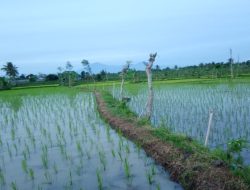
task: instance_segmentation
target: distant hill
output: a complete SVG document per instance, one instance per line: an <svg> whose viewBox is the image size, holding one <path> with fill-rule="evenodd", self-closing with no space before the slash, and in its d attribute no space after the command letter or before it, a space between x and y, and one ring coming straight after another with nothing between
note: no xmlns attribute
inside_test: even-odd
<svg viewBox="0 0 250 190"><path fill-rule="evenodd" d="M92 62L91 67L93 73L98 73L103 70L104 70L110 73L116 73L122 70L123 66L124 65L108 65L100 63L93 63ZM132 69L140 70L144 70L145 68L144 64L142 63L137 63L133 64L133 62L130 67Z"/></svg>

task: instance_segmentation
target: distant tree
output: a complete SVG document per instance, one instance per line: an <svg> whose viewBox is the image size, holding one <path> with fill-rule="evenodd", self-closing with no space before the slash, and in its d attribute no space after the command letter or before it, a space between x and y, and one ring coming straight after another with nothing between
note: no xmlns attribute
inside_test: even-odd
<svg viewBox="0 0 250 190"><path fill-rule="evenodd" d="M23 74L22 73L19 77L19 79L24 80L26 79L26 76Z"/></svg>
<svg viewBox="0 0 250 190"><path fill-rule="evenodd" d="M101 70L100 74L103 81L104 79L108 80L107 76L107 72L105 70Z"/></svg>
<svg viewBox="0 0 250 190"><path fill-rule="evenodd" d="M71 71L73 68L72 64L68 61L67 60L66 67L66 68L68 76L68 85L70 88L72 84L70 83L72 83L71 80L72 80L71 77Z"/></svg>
<svg viewBox="0 0 250 190"><path fill-rule="evenodd" d="M176 66L175 64L174 69L177 70L178 68L177 64Z"/></svg>
<svg viewBox="0 0 250 190"><path fill-rule="evenodd" d="M81 75L81 79L84 80L86 77L86 72L84 71L82 71L80 75Z"/></svg>
<svg viewBox="0 0 250 190"><path fill-rule="evenodd" d="M98 73L95 78L96 78L97 81L102 81L102 75L99 73Z"/></svg>
<svg viewBox="0 0 250 190"><path fill-rule="evenodd" d="M0 77L0 90L9 89L11 88L10 84L6 81L4 77Z"/></svg>
<svg viewBox="0 0 250 190"><path fill-rule="evenodd" d="M132 69L134 70L130 70L132 74L133 81L135 84L136 81L137 73L136 69Z"/></svg>
<svg viewBox="0 0 250 190"><path fill-rule="evenodd" d="M58 69L58 76L60 83L61 87L63 85L64 77L63 72L63 68L61 67L56 68Z"/></svg>
<svg viewBox="0 0 250 190"><path fill-rule="evenodd" d="M159 65L156 65L155 69L156 71L160 71L161 70Z"/></svg>
<svg viewBox="0 0 250 190"><path fill-rule="evenodd" d="M54 74L48 74L46 77L46 81L55 81L59 79L58 75Z"/></svg>
<svg viewBox="0 0 250 190"><path fill-rule="evenodd" d="M205 64L201 63L200 62L199 67L203 67L204 65Z"/></svg>
<svg viewBox="0 0 250 190"><path fill-rule="evenodd" d="M157 79L158 81L159 76L161 72L161 69L159 65L156 65L154 70L155 70L156 81Z"/></svg>
<svg viewBox="0 0 250 190"><path fill-rule="evenodd" d="M7 76L9 76L11 81L14 82L15 82L15 79L18 75L18 69L15 65L14 66L12 62L7 62L6 65L5 65L0 69L4 71L5 71Z"/></svg>
<svg viewBox="0 0 250 190"><path fill-rule="evenodd" d="M95 84L95 80L91 69L90 64L88 60L83 59L81 62L84 68L85 70L86 68L86 70L89 74L93 80Z"/></svg>
<svg viewBox="0 0 250 190"><path fill-rule="evenodd" d="M232 79L234 77L233 70L233 63L234 61L232 57L232 49L230 49L230 56L229 61L228 61L230 65L230 69L231 77Z"/></svg>
<svg viewBox="0 0 250 190"><path fill-rule="evenodd" d="M121 79L120 94L120 100L122 100L123 96L123 89L125 77L129 69L130 65L132 61L126 61L126 64L124 65L122 70L120 74L122 81Z"/></svg>
<svg viewBox="0 0 250 190"><path fill-rule="evenodd" d="M33 74L30 74L26 76L26 79L29 79L29 82L36 82L37 80L37 76Z"/></svg>

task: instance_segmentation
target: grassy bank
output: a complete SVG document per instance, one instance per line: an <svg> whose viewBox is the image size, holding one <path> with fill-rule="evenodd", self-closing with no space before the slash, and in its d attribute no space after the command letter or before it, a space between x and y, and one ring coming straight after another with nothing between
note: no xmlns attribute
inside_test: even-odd
<svg viewBox="0 0 250 190"><path fill-rule="evenodd" d="M179 181L184 187L186 189L199 189L196 187L201 187L204 189L250 189L250 168L238 165L237 160L232 159L229 155L229 152L217 149L215 150L210 150L194 140L181 134L174 134L165 126L158 128L151 127L148 121L144 119L138 119L137 115L128 109L125 103L115 100L109 93L102 91L101 95L106 105L108 110L111 114L113 116L134 124L138 128L145 128L154 138L159 139L166 144L171 147L172 153L170 152L163 163L169 163L166 167L169 171L172 178ZM212 183L222 186L212 187ZM145 145L146 149L149 145ZM224 188L221 187L224 185Z"/></svg>

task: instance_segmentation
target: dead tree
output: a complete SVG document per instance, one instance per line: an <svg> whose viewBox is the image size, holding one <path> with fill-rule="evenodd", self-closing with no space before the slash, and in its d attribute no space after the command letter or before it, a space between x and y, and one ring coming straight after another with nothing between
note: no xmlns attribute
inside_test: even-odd
<svg viewBox="0 0 250 190"><path fill-rule="evenodd" d="M121 79L120 94L120 100L122 100L123 96L123 89L125 77L127 73L131 63L131 61L127 61L125 65L124 65L120 75L122 80Z"/></svg>
<svg viewBox="0 0 250 190"><path fill-rule="evenodd" d="M150 55L150 57L148 62L144 63L146 67L146 71L148 82L148 97L146 105L146 112L145 117L150 120L152 115L153 105L153 97L154 93L153 95L152 79L152 74L151 70L154 62L157 55L157 53L153 54L152 52Z"/></svg>

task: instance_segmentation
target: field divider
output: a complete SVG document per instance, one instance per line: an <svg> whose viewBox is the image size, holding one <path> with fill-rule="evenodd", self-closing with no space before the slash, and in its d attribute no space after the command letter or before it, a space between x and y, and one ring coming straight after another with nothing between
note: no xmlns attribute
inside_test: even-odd
<svg viewBox="0 0 250 190"><path fill-rule="evenodd" d="M147 155L151 157L159 164L169 172L171 179L181 184L184 189L211 190L226 189L224 190L237 189L242 190L249 189L249 186L240 178L232 174L227 165L222 162L216 157L209 155L209 151L206 147L199 149L194 148L192 139L168 133L152 127L148 124L143 126L138 125L135 117L133 119L121 117L110 110L117 105L117 100L112 99L112 95L105 92L95 91L94 93L97 105L97 109L104 120L115 130L144 149ZM192 150L186 150L177 146L178 143L186 143L188 147L192 147ZM105 96L109 96L109 102L105 98ZM111 100L113 105L109 105ZM170 139L175 136L177 138Z"/></svg>

